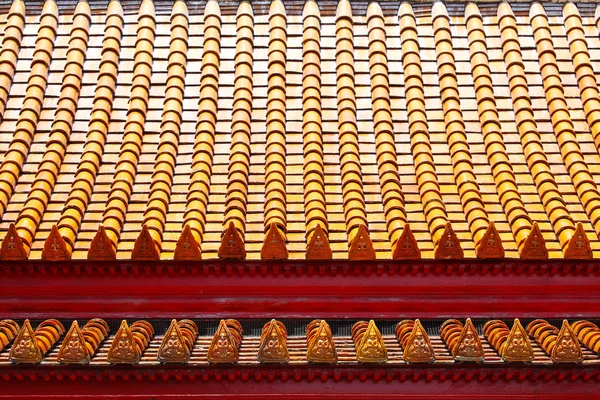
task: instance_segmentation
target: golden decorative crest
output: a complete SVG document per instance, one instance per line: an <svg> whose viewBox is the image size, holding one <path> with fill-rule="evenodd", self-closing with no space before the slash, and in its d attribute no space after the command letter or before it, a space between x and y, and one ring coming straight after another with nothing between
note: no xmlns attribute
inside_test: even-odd
<svg viewBox="0 0 600 400"><path fill-rule="evenodd" d="M525 241L522 248L520 256L521 259L542 260L548 259L548 251L546 247L545 240L542 235L537 222L533 222L531 231L529 235Z"/></svg>
<svg viewBox="0 0 600 400"><path fill-rule="evenodd" d="M218 253L218 257L221 259L243 259L246 257L246 253L243 241L233 222L230 222L222 237L221 244Z"/></svg>
<svg viewBox="0 0 600 400"><path fill-rule="evenodd" d="M370 236L366 226L361 224L358 228L357 232L350 244L348 255L349 260L375 260L376 256Z"/></svg>
<svg viewBox="0 0 600 400"><path fill-rule="evenodd" d="M260 362L267 363L287 363L289 360L289 354L287 346L287 335L282 329L280 323L273 319L265 327L261 336L261 342L258 353L258 358Z"/></svg>
<svg viewBox="0 0 600 400"><path fill-rule="evenodd" d="M412 332L407 340L407 344L404 348L403 359L407 362L414 363L431 362L435 361L435 353L427 333L418 319L416 319Z"/></svg>
<svg viewBox="0 0 600 400"><path fill-rule="evenodd" d="M23 244L22 240L18 234L15 227L14 223L11 223L4 239L2 242L2 245L0 249L0 259L5 261L14 260L27 260L28 256Z"/></svg>
<svg viewBox="0 0 600 400"><path fill-rule="evenodd" d="M50 234L46 240L42 252L42 259L46 261L59 261L70 260L71 256L66 244L58 229L56 225L53 225Z"/></svg>
<svg viewBox="0 0 600 400"><path fill-rule="evenodd" d="M181 236L177 242L174 254L174 259L182 261L196 261L201 260L201 250L200 246L194 237L191 230L190 226L186 225L183 230Z"/></svg>
<svg viewBox="0 0 600 400"><path fill-rule="evenodd" d="M593 255L589 239L586 234L583 228L583 225L579 222L573 235L569 241L564 252L564 259L592 259Z"/></svg>
<svg viewBox="0 0 600 400"><path fill-rule="evenodd" d="M450 222L447 223L440 239L435 249L435 259L460 259L464 258L464 254L460 244L460 242L453 229Z"/></svg>
<svg viewBox="0 0 600 400"><path fill-rule="evenodd" d="M480 241L477 243L476 250L476 254L477 258L482 259L499 259L504 258L505 253L500 236L495 226L494 222L490 221L488 227Z"/></svg>
<svg viewBox="0 0 600 400"><path fill-rule="evenodd" d="M74 320L58 352L58 362L65 364L86 364L90 362L90 356L88 353L85 341L80 329L77 321Z"/></svg>
<svg viewBox="0 0 600 400"><path fill-rule="evenodd" d="M325 233L320 224L317 224L313 232L309 243L307 244L306 257L307 260L332 260L332 253L327 235Z"/></svg>
<svg viewBox="0 0 600 400"><path fill-rule="evenodd" d="M150 233L147 225L143 225L140 234L136 240L132 251L131 258L132 260L155 261L160 259L160 255L155 242Z"/></svg>
<svg viewBox="0 0 600 400"><path fill-rule="evenodd" d="M16 363L31 363L36 364L42 361L43 356L37 342L35 334L28 319L24 323L16 338L9 354L10 361Z"/></svg>
<svg viewBox="0 0 600 400"><path fill-rule="evenodd" d="M567 362L578 363L583 361L583 355L582 350L576 335L566 319L564 320L560 331L556 339L556 343L551 355L553 362L561 363L562 362Z"/></svg>
<svg viewBox="0 0 600 400"><path fill-rule="evenodd" d="M533 351L527 334L517 317L514 321L512 328L507 339L506 344L502 353L502 357L505 361L512 362L528 362L533 361L534 357Z"/></svg>
<svg viewBox="0 0 600 400"><path fill-rule="evenodd" d="M417 260L421 259L421 253L418 247L418 244L411 229L409 224L407 222L404 227L403 231L400 237L397 241L395 247L393 251L393 260Z"/></svg>
<svg viewBox="0 0 600 400"><path fill-rule="evenodd" d="M363 336L357 339L356 348L356 357L359 362L365 362L382 363L387 361L387 351L381 334L374 321L372 319L368 324Z"/></svg>
<svg viewBox="0 0 600 400"><path fill-rule="evenodd" d="M185 345L183 335L175 319L173 319L166 333L165 334L158 352L157 357L158 361L165 363L184 363L188 362L190 356L190 352L187 346Z"/></svg>
<svg viewBox="0 0 600 400"><path fill-rule="evenodd" d="M236 363L239 355L237 346L226 324L226 320L221 320L216 332L209 347L207 357L211 363Z"/></svg>
<svg viewBox="0 0 600 400"><path fill-rule="evenodd" d="M278 228L276 223L272 223L269 227L267 232L265 236L264 242L261 251L261 259L266 260L286 260L289 256L284 237L281 234Z"/></svg>
<svg viewBox="0 0 600 400"><path fill-rule="evenodd" d="M314 363L328 363L333 364L337 362L337 353L335 343L333 339L331 329L325 320L320 320L316 327L314 336L309 340L307 352L307 361Z"/></svg>
<svg viewBox="0 0 600 400"><path fill-rule="evenodd" d="M123 320L119 329L116 334L108 353L107 358L109 363L118 364L136 364L141 356L136 349L134 345L134 339L131 331L125 319Z"/></svg>
<svg viewBox="0 0 600 400"><path fill-rule="evenodd" d="M454 356L457 361L469 361L480 362L484 361L484 350L478 333L470 318L467 318L462 331L460 335L454 352Z"/></svg>
<svg viewBox="0 0 600 400"><path fill-rule="evenodd" d="M116 259L116 253L111 241L108 236L104 227L100 224L98 231L92 241L89 248L88 253L88 260L93 260L95 261L100 260L104 261Z"/></svg>

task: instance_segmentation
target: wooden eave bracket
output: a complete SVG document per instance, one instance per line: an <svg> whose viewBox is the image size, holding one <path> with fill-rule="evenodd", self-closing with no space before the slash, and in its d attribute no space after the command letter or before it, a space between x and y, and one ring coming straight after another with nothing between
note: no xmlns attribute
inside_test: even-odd
<svg viewBox="0 0 600 400"><path fill-rule="evenodd" d="M573 235L569 241L564 251L564 259L579 259L588 260L593 258L593 252L591 248L590 242L584 230L581 222L579 222Z"/></svg>
<svg viewBox="0 0 600 400"><path fill-rule="evenodd" d="M453 229L450 222L447 223L440 239L435 249L435 259L464 259L464 253L461 247L460 242Z"/></svg>
<svg viewBox="0 0 600 400"><path fill-rule="evenodd" d="M501 259L505 257L505 253L500 236L495 226L494 222L490 221L488 227L480 241L477 244L475 249L477 258L482 259Z"/></svg>
<svg viewBox="0 0 600 400"><path fill-rule="evenodd" d="M136 350L132 333L125 319L123 320L118 331L117 332L110 348L108 352L107 359L109 363L116 364L137 364L141 355Z"/></svg>
<svg viewBox="0 0 600 400"><path fill-rule="evenodd" d="M289 258L289 254L286 246L285 239L281 234L278 227L276 223L271 223L267 231L261 251L261 260L285 260Z"/></svg>
<svg viewBox="0 0 600 400"><path fill-rule="evenodd" d="M581 346L577 337L567 320L563 320L561 329L556 339L556 344L551 355L552 361L558 363L579 363L583 361L583 354Z"/></svg>
<svg viewBox="0 0 600 400"><path fill-rule="evenodd" d="M308 345L307 352L307 361L313 363L326 363L333 364L337 363L337 351L330 327L325 320L321 320L317 332L315 336Z"/></svg>
<svg viewBox="0 0 600 400"><path fill-rule="evenodd" d="M28 255L24 247L23 241L18 234L15 227L14 223L11 223L4 239L0 248L0 260L7 261L14 261L12 260L20 261L28 259Z"/></svg>
<svg viewBox="0 0 600 400"><path fill-rule="evenodd" d="M289 352L287 346L287 340L277 323L274 319L270 321L266 331L261 337L261 341L258 353L258 358L261 363L287 363L289 360Z"/></svg>
<svg viewBox="0 0 600 400"><path fill-rule="evenodd" d="M132 260L145 261L156 261L160 260L160 254L157 248L156 243L152 237L147 226L143 225L142 229L139 235L134 244L131 256Z"/></svg>
<svg viewBox="0 0 600 400"><path fill-rule="evenodd" d="M65 337L59 350L57 359L60 364L88 364L90 361L90 356L88 352L85 340L82 334L77 321L74 321Z"/></svg>
<svg viewBox="0 0 600 400"><path fill-rule="evenodd" d="M187 363L189 360L190 354L189 350L185 344L182 333L175 319L173 319L166 333L165 334L158 352L157 357L158 361L165 363Z"/></svg>
<svg viewBox="0 0 600 400"><path fill-rule="evenodd" d="M429 337L426 331L421 324L419 319L416 319L412 332L409 337L406 347L404 349L403 358L406 362L413 363L431 363L435 361L435 353Z"/></svg>
<svg viewBox="0 0 600 400"><path fill-rule="evenodd" d="M397 241L393 250L393 260L421 260L421 253L418 244L408 222L404 227L403 231L401 235Z"/></svg>
<svg viewBox="0 0 600 400"><path fill-rule="evenodd" d="M230 222L229 226L228 226L223 234L220 247L219 246L218 255L219 259L246 259L246 253L243 241L233 222Z"/></svg>
<svg viewBox="0 0 600 400"><path fill-rule="evenodd" d="M484 350L478 333L470 318L467 318L462 331L459 337L458 342L455 348L454 357L456 361L480 362L484 362Z"/></svg>
<svg viewBox="0 0 600 400"><path fill-rule="evenodd" d="M186 225L183 230L181 235L176 244L174 255L174 259L180 261L200 261L202 257L201 254L201 248L199 244L194 237L190 226Z"/></svg>
<svg viewBox="0 0 600 400"><path fill-rule="evenodd" d="M533 222L531 231L527 238L526 238L520 253L520 259L525 260L544 260L548 259L548 249L547 251L545 240L542 235L537 222Z"/></svg>
<svg viewBox="0 0 600 400"><path fill-rule="evenodd" d="M364 225L359 225L358 230L355 236L349 245L348 256L349 260L359 261L367 261L376 259L376 255L367 227Z"/></svg>
<svg viewBox="0 0 600 400"><path fill-rule="evenodd" d="M9 354L10 361L14 363L19 363L36 364L42 361L43 356L37 342L35 334L28 318L23 324L14 342Z"/></svg>
<svg viewBox="0 0 600 400"><path fill-rule="evenodd" d="M61 236L57 226L53 224L50 234L45 241L41 256L42 260L49 261L65 261L71 259L71 254L63 237Z"/></svg>
<svg viewBox="0 0 600 400"><path fill-rule="evenodd" d="M332 252L328 238L320 224L317 224L313 232L310 240L307 245L306 254L306 260L332 260Z"/></svg>
<svg viewBox="0 0 600 400"><path fill-rule="evenodd" d="M379 363L383 363L387 361L387 350L381 334L374 321L371 320L364 335L361 339L359 344L356 347L356 357L358 362Z"/></svg>
<svg viewBox="0 0 600 400"><path fill-rule="evenodd" d="M238 349L228 328L225 320L221 320L216 332L209 347L207 357L209 362L214 363L234 363L238 361L239 354Z"/></svg>
<svg viewBox="0 0 600 400"><path fill-rule="evenodd" d="M95 261L105 261L116 260L116 253L111 241L106 232L105 228L101 224L98 230L90 245L88 252L88 260Z"/></svg>
<svg viewBox="0 0 600 400"><path fill-rule="evenodd" d="M534 358L533 350L527 334L517 317L514 321L512 328L507 339L506 344L502 352L502 359L508 362L531 362Z"/></svg>

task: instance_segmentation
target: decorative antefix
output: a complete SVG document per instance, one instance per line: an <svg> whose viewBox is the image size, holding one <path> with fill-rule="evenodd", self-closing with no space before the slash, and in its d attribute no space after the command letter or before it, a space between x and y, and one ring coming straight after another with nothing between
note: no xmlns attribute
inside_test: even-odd
<svg viewBox="0 0 600 400"><path fill-rule="evenodd" d="M90 245L88 252L88 260L103 260L101 261L116 260L116 253L111 241L106 232L105 228L101 225L98 230Z"/></svg>
<svg viewBox="0 0 600 400"><path fill-rule="evenodd" d="M335 364L337 361L337 353L335 343L333 339L331 329L325 320L316 320L310 323L307 329L307 360L312 363L326 363Z"/></svg>
<svg viewBox="0 0 600 400"><path fill-rule="evenodd" d="M183 230L181 236L177 242L174 254L174 259L181 261L197 261L201 260L201 250L200 246L194 237L191 229L189 225L186 225Z"/></svg>
<svg viewBox="0 0 600 400"><path fill-rule="evenodd" d="M14 223L11 223L4 239L1 246L0 251L0 259L5 261L22 260L27 260L28 256L24 248L23 242L16 230Z"/></svg>
<svg viewBox="0 0 600 400"><path fill-rule="evenodd" d="M9 357L10 361L16 363L21 363L36 364L42 361L42 353L38 345L34 331L32 328L29 320L25 320L23 325L15 340L10 352Z"/></svg>
<svg viewBox="0 0 600 400"><path fill-rule="evenodd" d="M151 235L147 225L143 225L141 232L139 236L135 241L133 250L131 256L132 260L149 261L156 261L160 259L160 255L155 242Z"/></svg>
<svg viewBox="0 0 600 400"><path fill-rule="evenodd" d="M238 348L239 343L233 335L234 334L227 325L225 320L222 319L209 347L207 357L210 363L233 363L237 362L239 357Z"/></svg>
<svg viewBox="0 0 600 400"><path fill-rule="evenodd" d="M46 261L63 261L71 259L71 255L68 249L65 241L61 235L56 225L53 225L50 234L46 240L43 248L42 255L42 259Z"/></svg>
<svg viewBox="0 0 600 400"><path fill-rule="evenodd" d="M164 336L162 343L158 351L157 357L158 361L166 363L184 363L188 362L190 356L190 352L188 348L185 344L183 335L175 319L173 319L167 331Z"/></svg>
<svg viewBox="0 0 600 400"><path fill-rule="evenodd" d="M446 225L444 230L435 250L435 259L460 259L464 258L464 254L462 249L460 245L460 242L453 229L449 221Z"/></svg>
<svg viewBox="0 0 600 400"><path fill-rule="evenodd" d="M480 241L477 243L476 250L476 254L477 258L482 259L499 259L504 258L505 253L503 248L502 241L496 228L494 222L490 221L488 227Z"/></svg>
<svg viewBox="0 0 600 400"><path fill-rule="evenodd" d="M231 222L227 228L222 236L221 243L218 253L218 257L221 259L243 259L246 257L246 253L243 241L233 222Z"/></svg>
<svg viewBox="0 0 600 400"><path fill-rule="evenodd" d="M134 339L131 331L126 321L123 320L119 329L116 334L108 353L107 358L109 363L118 364L138 364L141 355L137 350L134 344Z"/></svg>
<svg viewBox="0 0 600 400"><path fill-rule="evenodd" d="M282 323L273 319L264 326L261 337L261 341L258 353L258 358L261 363L287 363L289 360L289 354L287 346L287 333L285 327Z"/></svg>
<svg viewBox="0 0 600 400"><path fill-rule="evenodd" d="M374 260L376 257L375 251L366 226L364 225L359 225L358 230L355 236L350 243L349 246L348 258L351 260L361 260L363 261Z"/></svg>
<svg viewBox="0 0 600 400"><path fill-rule="evenodd" d="M526 260L543 260L548 259L548 251L546 247L545 241L538 226L537 222L533 222L531 231L523 244L523 246L520 254L520 258Z"/></svg>
<svg viewBox="0 0 600 400"><path fill-rule="evenodd" d="M306 256L306 260L332 260L332 253L329 242L328 238L324 231L320 225L316 225L309 242L307 245Z"/></svg>
<svg viewBox="0 0 600 400"><path fill-rule="evenodd" d="M403 231L400 237L397 241L395 247L393 251L393 260L417 260L421 259L421 253L418 247L418 244L408 222L404 227Z"/></svg>
<svg viewBox="0 0 600 400"><path fill-rule="evenodd" d="M404 348L403 358L406 362L413 363L419 363L426 362L430 363L435 361L435 353L427 333L418 319L417 319L410 335Z"/></svg>
<svg viewBox="0 0 600 400"><path fill-rule="evenodd" d="M553 362L562 363L562 362L575 363L583 362L583 353L578 339L567 320L564 320L560 331L558 335L551 355Z"/></svg>
<svg viewBox="0 0 600 400"><path fill-rule="evenodd" d="M285 239L280 232L278 227L276 223L271 223L269 227L265 236L264 243L261 250L261 259L266 260L283 260L288 259L289 255L288 251L286 246Z"/></svg>
<svg viewBox="0 0 600 400"><path fill-rule="evenodd" d="M484 350L478 333L470 318L468 318L465 323L462 331L460 335L453 355L456 361L465 361L484 362Z"/></svg>
<svg viewBox="0 0 600 400"><path fill-rule="evenodd" d="M387 351L381 334L374 321L372 319L368 324L365 332L356 339L355 344L357 361L361 362L378 363L383 363L387 361Z"/></svg>
<svg viewBox="0 0 600 400"><path fill-rule="evenodd" d="M512 362L531 362L534 358L533 350L526 332L518 318L515 318L513 326L506 341L506 345L503 350L502 357L505 361Z"/></svg>
<svg viewBox="0 0 600 400"><path fill-rule="evenodd" d="M85 340L82 334L77 321L73 321L71 327L65 337L58 353L58 362L65 364L88 364L90 361L90 357Z"/></svg>

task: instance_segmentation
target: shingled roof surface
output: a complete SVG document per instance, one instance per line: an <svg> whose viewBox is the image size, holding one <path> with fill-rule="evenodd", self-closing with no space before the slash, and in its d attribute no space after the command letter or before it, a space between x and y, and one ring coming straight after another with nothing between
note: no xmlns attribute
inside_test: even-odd
<svg viewBox="0 0 600 400"><path fill-rule="evenodd" d="M358 3L307 2L237 3L132 2L90 3L15 3L0 16L2 47L0 54L0 227L4 258L55 259L107 257L147 259L198 258L244 258L329 258L343 259L428 258L589 258L600 256L600 97L596 74L600 69L600 27L590 4L458 4Z"/></svg>

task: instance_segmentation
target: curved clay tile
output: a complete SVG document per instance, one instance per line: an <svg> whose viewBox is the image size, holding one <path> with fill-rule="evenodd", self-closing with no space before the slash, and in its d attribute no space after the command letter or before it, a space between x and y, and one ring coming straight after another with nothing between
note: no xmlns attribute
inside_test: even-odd
<svg viewBox="0 0 600 400"><path fill-rule="evenodd" d="M576 5L572 3L565 3L563 10L563 16L568 39L570 51L579 87L584 112L598 151L600 151L600 94L592 64L587 41L583 27L582 20ZM598 29L600 32L600 24L598 24Z"/></svg>
<svg viewBox="0 0 600 400"><path fill-rule="evenodd" d="M83 68L86 55L91 19L91 11L87 1L79 1L74 14L60 96L51 130L42 160L37 168L37 172L30 191L26 200L22 207L15 224L19 235L22 239L26 250L30 249L36 232L47 207L59 175L69 142L77 108L83 75ZM65 257L69 259L67 252L61 252ZM55 241L63 241L59 236ZM57 260L58 256L54 255L52 259Z"/></svg>
<svg viewBox="0 0 600 400"><path fill-rule="evenodd" d="M137 35L134 62L133 80L122 144L108 198L106 202L102 224L115 250L117 245L125 219L134 183L143 142L144 127L148 105L149 92L152 70L155 28L154 5L152 0L144 0L140 6L138 17Z"/></svg>
<svg viewBox="0 0 600 400"><path fill-rule="evenodd" d="M436 249L439 244L448 221L444 202L442 198L434 163L425 107L425 99L417 27L413 10L409 3L403 2L399 9L399 16L404 74L408 120L413 158L420 195L423 203L424 212Z"/></svg>
<svg viewBox="0 0 600 400"><path fill-rule="evenodd" d="M344 209L349 246L349 254L357 254L351 248L361 226L368 227L363 187L358 136L357 113L355 83L353 22L351 6L349 0L343 0L338 3L336 14L336 48L337 100L340 162L342 185L342 190ZM370 240L367 229L360 240Z"/></svg>
<svg viewBox="0 0 600 400"><path fill-rule="evenodd" d="M525 157L546 212L564 250L575 231L575 226L560 192L553 174L550 169L548 160L543 148L534 115L524 68L515 17L509 4L504 2L498 6L498 17L501 33L504 59L509 79L509 83L517 125ZM529 258L526 254L525 258Z"/></svg>
<svg viewBox="0 0 600 400"><path fill-rule="evenodd" d="M388 233L394 254L398 254L395 247L402 246L399 240L407 224L404 197L399 177L395 137L393 128L388 70L388 65L385 22L381 8L378 3L373 2L368 6L367 15L368 24L369 54L372 108L376 143L376 152L378 165L380 185Z"/></svg>
<svg viewBox="0 0 600 400"><path fill-rule="evenodd" d="M543 6L537 2L531 6L530 18L536 44L548 109L553 127L562 156L581 202L596 231L600 233L600 194L589 169L586 163L575 133L575 128L570 116L569 107L566 100L558 67L551 32ZM592 254L589 242L586 235L575 232L564 251L565 258L591 258Z"/></svg>
<svg viewBox="0 0 600 400"><path fill-rule="evenodd" d="M466 216L476 247L477 257L481 258L481 252L486 244L482 239L489 224L489 220L479 188L473 166L472 158L466 135L464 122L460 103L460 99L450 26L450 20L446 9L443 3L437 1L432 8L433 27L438 69L438 77L445 124L446 138L448 143L457 187L462 206Z"/></svg>
<svg viewBox="0 0 600 400"><path fill-rule="evenodd" d="M25 22L25 5L23 0L14 0L8 14L8 19L6 25L2 42L2 48L0 51L0 120L1 122L5 110L17 63L18 55L21 44Z"/></svg>
<svg viewBox="0 0 600 400"><path fill-rule="evenodd" d="M303 14L303 111L303 121L302 119L304 164L303 173L304 197L304 208L306 224L307 254L306 259L330 259L332 254L328 238L328 222L326 206L325 186L324 151L322 124L321 71L321 19L318 5L315 0L310 0L305 3Z"/></svg>
<svg viewBox="0 0 600 400"><path fill-rule="evenodd" d="M112 0L108 5L103 43L102 54L93 105L89 121L87 137L75 177L69 194L57 225L61 236L65 240L69 255L74 247L79 229L93 193L97 175L101 165L110 121L117 79L119 58L124 21L122 9L119 0Z"/></svg>
<svg viewBox="0 0 600 400"><path fill-rule="evenodd" d="M204 16L204 45L202 59L200 90L199 109L196 127L196 136L193 151L193 156L186 208L184 216L184 226L189 225L196 242L201 245L205 226L210 190L210 183L213 163L216 121L217 117L220 57L221 23L221 18L219 6L217 0L209 0L206 5Z"/></svg>
<svg viewBox="0 0 600 400"><path fill-rule="evenodd" d="M171 191L179 144L179 138L183 113L183 102L187 61L188 43L188 11L184 0L179 0L174 5L171 16L171 35L165 96L162 118L160 140L153 172L149 197L144 214L143 224L148 230L155 243L156 251L160 256L161 245L166 222L166 217L171 197Z"/></svg>
<svg viewBox="0 0 600 400"><path fill-rule="evenodd" d="M223 226L228 227L232 222L239 233L240 239L244 240L246 221L251 154L251 128L253 93L253 63L254 41L254 19L252 7L249 2L241 2L238 8L237 15L237 42L235 60L234 96L232 113L231 142L227 191L225 205L225 216Z"/></svg>
<svg viewBox="0 0 600 400"><path fill-rule="evenodd" d="M504 141L493 89L492 77L487 52L487 46L482 17L476 4L471 2L466 8L465 13L470 49L471 70L477 98L477 105L486 152L489 160L500 200L520 252L522 254L523 244L531 232L532 224L520 194L513 169Z"/></svg>
<svg viewBox="0 0 600 400"><path fill-rule="evenodd" d="M29 152L41 113L48 79L49 68L52 57L58 22L58 9L54 0L47 0L44 4L41 16L36 45L30 69L30 74L25 96L13 138L10 144L0 167L0 217L4 215L8 203L13 193L22 169Z"/></svg>
<svg viewBox="0 0 600 400"><path fill-rule="evenodd" d="M281 0L275 0L271 3L269 15L269 35L268 94L266 116L266 144L264 225L265 223L265 240L261 252L261 258L285 259L289 256L284 244L282 248L280 241L286 242L286 228L287 224L286 211L287 204L286 196L286 87L287 19L284 6ZM271 232L274 228L279 232Z"/></svg>

